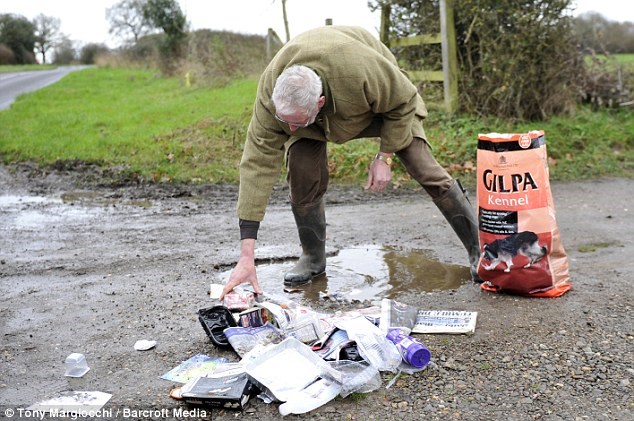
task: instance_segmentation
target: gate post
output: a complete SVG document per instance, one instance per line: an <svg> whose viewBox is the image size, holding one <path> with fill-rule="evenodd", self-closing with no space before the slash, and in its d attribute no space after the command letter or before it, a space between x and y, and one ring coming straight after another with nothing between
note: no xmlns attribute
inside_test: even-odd
<svg viewBox="0 0 634 421"><path fill-rule="evenodd" d="M452 114L457 108L458 96L458 79L457 56L456 40L454 20L454 0L440 0L440 6L442 62L444 84L444 99L446 110Z"/></svg>

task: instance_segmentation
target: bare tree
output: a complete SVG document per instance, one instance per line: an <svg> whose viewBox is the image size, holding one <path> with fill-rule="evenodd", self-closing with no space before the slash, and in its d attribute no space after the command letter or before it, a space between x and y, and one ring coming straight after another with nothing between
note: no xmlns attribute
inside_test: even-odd
<svg viewBox="0 0 634 421"><path fill-rule="evenodd" d="M123 39L124 41L136 44L140 37L149 33L152 31L151 26L144 16L143 10L146 0L123 0L106 10L106 18L110 24L109 33Z"/></svg>
<svg viewBox="0 0 634 421"><path fill-rule="evenodd" d="M54 53L54 64L58 64L65 65L70 64L76 61L77 57L77 50L73 42L66 36L62 36L55 46Z"/></svg>
<svg viewBox="0 0 634 421"><path fill-rule="evenodd" d="M57 44L60 38L60 19L58 18L47 16L39 13L33 21L35 28L35 41L34 48L37 53L41 54L42 58L42 64L46 64L46 53Z"/></svg>
<svg viewBox="0 0 634 421"><path fill-rule="evenodd" d="M286 41L287 42L291 41L290 40L290 33L287 16L286 5L286 0L281 0L283 12L283 20L285 29Z"/></svg>
<svg viewBox="0 0 634 421"><path fill-rule="evenodd" d="M290 39L290 33L287 14L286 5L286 0L281 0L282 9L283 17L283 22L285 31L286 41L287 43ZM274 4L276 0L272 0L270 4Z"/></svg>
<svg viewBox="0 0 634 421"><path fill-rule="evenodd" d="M602 53L606 52L614 54L619 53L634 53L634 22L617 22L609 20L597 12L588 12L578 16L574 19L575 31L579 37L581 46L589 50Z"/></svg>

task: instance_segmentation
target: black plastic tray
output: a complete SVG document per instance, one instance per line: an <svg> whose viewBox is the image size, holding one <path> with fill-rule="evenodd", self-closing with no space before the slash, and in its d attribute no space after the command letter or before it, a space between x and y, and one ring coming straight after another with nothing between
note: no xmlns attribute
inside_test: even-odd
<svg viewBox="0 0 634 421"><path fill-rule="evenodd" d="M203 328L213 344L219 347L225 348L229 348L230 345L224 333L225 328L236 327L237 323L230 311L227 307L221 305L217 305L212 307L198 310L198 318Z"/></svg>

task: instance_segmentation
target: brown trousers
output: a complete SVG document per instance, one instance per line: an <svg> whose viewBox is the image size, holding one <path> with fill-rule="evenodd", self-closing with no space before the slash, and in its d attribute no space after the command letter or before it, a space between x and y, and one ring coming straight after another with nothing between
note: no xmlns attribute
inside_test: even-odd
<svg viewBox="0 0 634 421"><path fill-rule="evenodd" d="M304 207L311 207L320 201L326 192L329 180L327 154L327 142L309 139L301 139L293 143L288 151L287 162L287 179L290 190L290 201L293 206ZM419 138L414 138L411 145L395 153L411 177L419 183L433 199L439 197L451 187L454 181L445 169L440 166L433 156L427 142Z"/></svg>

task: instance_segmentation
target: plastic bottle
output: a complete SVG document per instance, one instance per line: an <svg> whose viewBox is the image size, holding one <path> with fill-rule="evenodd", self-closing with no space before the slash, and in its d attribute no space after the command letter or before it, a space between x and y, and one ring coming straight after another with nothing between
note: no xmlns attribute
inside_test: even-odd
<svg viewBox="0 0 634 421"><path fill-rule="evenodd" d="M388 329L387 338L395 344L401 355L403 360L408 364L416 368L423 368L429 363L431 356L430 351L421 343L416 339L410 336L404 334L398 329Z"/></svg>

